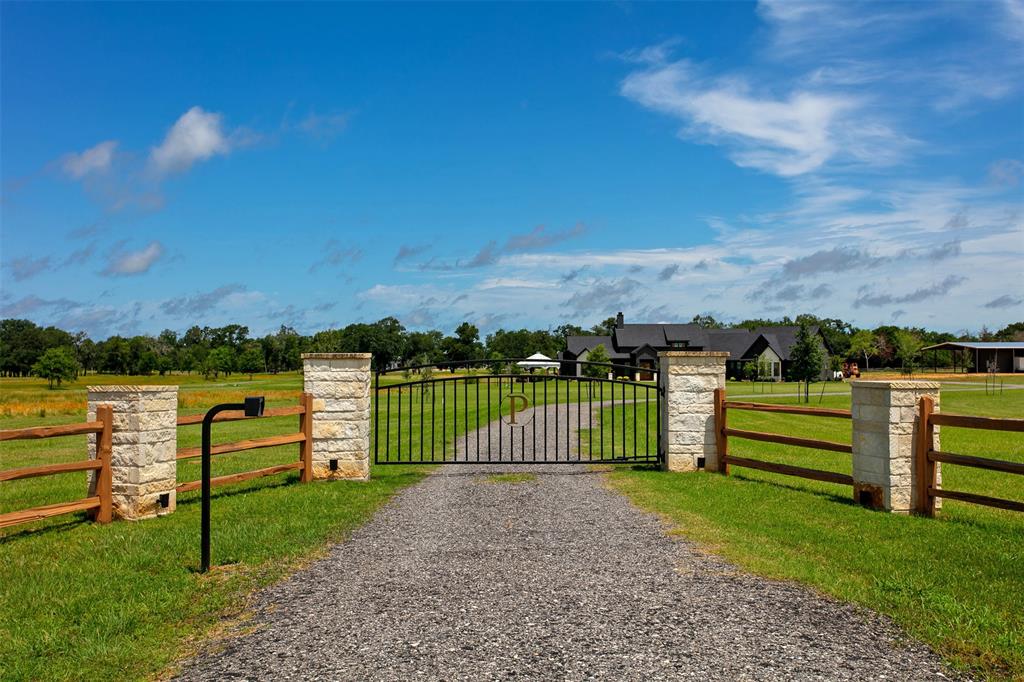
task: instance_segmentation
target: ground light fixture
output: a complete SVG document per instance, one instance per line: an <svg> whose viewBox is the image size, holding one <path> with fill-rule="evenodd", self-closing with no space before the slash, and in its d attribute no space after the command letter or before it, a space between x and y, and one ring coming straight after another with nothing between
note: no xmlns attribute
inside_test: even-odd
<svg viewBox="0 0 1024 682"><path fill-rule="evenodd" d="M245 398L243 403L226 403L215 405L205 414L202 424L202 444L201 451L202 461L201 470L201 565L200 570L203 574L209 570L210 562L210 540L211 518L210 508L211 486L211 428L213 420L218 413L225 411L243 411L245 417L262 417L264 412L265 398L261 396Z"/></svg>

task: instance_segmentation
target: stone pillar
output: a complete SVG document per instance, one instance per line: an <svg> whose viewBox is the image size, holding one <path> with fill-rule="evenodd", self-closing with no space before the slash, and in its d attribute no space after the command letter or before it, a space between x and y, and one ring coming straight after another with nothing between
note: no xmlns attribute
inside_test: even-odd
<svg viewBox="0 0 1024 682"><path fill-rule="evenodd" d="M343 479L368 480L370 475L369 463L370 433L370 353L308 353L302 355L304 376L304 391L313 397L313 479Z"/></svg>
<svg viewBox="0 0 1024 682"><path fill-rule="evenodd" d="M851 382L852 392L851 400L854 496L857 501L878 508L899 513L908 513L916 506L917 498L914 447L918 427L919 401L922 396L932 396L938 412L940 386L937 382L913 381L856 380ZM939 428L935 427L935 448L939 446ZM936 475L941 476L940 465L936 463Z"/></svg>
<svg viewBox="0 0 1024 682"><path fill-rule="evenodd" d="M96 419L96 406L103 404L111 405L113 412L112 447L111 465L113 513L115 517L130 520L149 518L172 513L176 508L177 386L114 386L88 386L88 421ZM96 457L96 435L89 435L90 458ZM96 484L96 472L89 472L89 488L92 495Z"/></svg>
<svg viewBox="0 0 1024 682"><path fill-rule="evenodd" d="M725 366L729 353L714 351L669 351L659 353L659 376L665 392L662 397L661 420L662 447L664 454L663 468L672 471L695 471L698 467L698 458L703 458L705 468L709 470L717 469L717 459L714 411L714 390L725 387Z"/></svg>

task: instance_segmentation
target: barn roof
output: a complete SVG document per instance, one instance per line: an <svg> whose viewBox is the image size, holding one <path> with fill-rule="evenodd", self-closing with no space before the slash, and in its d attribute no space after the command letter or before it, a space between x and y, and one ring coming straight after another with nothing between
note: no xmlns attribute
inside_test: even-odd
<svg viewBox="0 0 1024 682"><path fill-rule="evenodd" d="M956 341L952 342L945 342L922 348L922 350L1024 350L1024 342L985 342L963 341Z"/></svg>

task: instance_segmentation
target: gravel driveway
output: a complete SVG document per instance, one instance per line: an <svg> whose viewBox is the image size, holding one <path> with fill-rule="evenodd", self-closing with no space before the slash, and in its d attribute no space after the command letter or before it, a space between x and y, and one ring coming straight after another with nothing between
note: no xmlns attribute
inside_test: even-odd
<svg viewBox="0 0 1024 682"><path fill-rule="evenodd" d="M212 644L208 652L183 664L182 680L264 679L421 680L491 679L732 680L931 680L950 676L930 649L902 637L896 628L880 617L831 600L800 586L740 574L731 566L669 536L658 518L640 511L603 485L602 475L583 465L447 465L420 483L401 492L368 523L310 567L259 595L255 631ZM536 479L521 483L494 482L489 476L500 471L535 472Z"/></svg>

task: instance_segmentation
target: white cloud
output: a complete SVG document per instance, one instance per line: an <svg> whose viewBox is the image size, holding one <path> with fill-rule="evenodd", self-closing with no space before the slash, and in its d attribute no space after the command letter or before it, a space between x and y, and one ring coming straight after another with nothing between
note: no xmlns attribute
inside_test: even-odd
<svg viewBox="0 0 1024 682"><path fill-rule="evenodd" d="M868 86L887 93L887 99L903 109L920 103L942 113L1008 97L1020 87L1019 73L1024 57L1019 45L1024 36L1024 1L982 2L881 3L877 2L803 2L796 0L760 0L757 12L769 27L767 47L761 52L768 61L791 68L810 68L809 82L820 85L839 86ZM954 36L946 35L949 25L970 26L970 30ZM932 39L935 32L943 32L943 40Z"/></svg>
<svg viewBox="0 0 1024 682"><path fill-rule="evenodd" d="M865 113L864 100L849 95L800 89L793 90L783 97L753 92L745 80L737 77L703 78L693 63L684 60L658 65L629 74L621 84L621 94L646 107L676 117L684 123L680 135L727 146L734 163L784 176L795 176L815 171L833 159L875 164L893 163L899 156L899 151L908 141Z"/></svg>
<svg viewBox="0 0 1024 682"><path fill-rule="evenodd" d="M107 265L102 274L112 276L126 275L125 276L142 274L148 271L156 261L160 259L164 253L164 248L160 242L154 241L139 251L122 251L122 244L115 247L110 256Z"/></svg>
<svg viewBox="0 0 1024 682"><path fill-rule="evenodd" d="M69 176L78 180L90 175L104 173L111 168L118 142L113 140L109 140L100 143L80 153L70 153L61 158L60 163L61 169Z"/></svg>
<svg viewBox="0 0 1024 682"><path fill-rule="evenodd" d="M187 170L196 162L208 159L216 155L227 154L231 149L231 142L223 128L221 114L204 111L201 107L194 106L179 118L170 129L162 143L151 150L150 163L155 172L162 175Z"/></svg>

